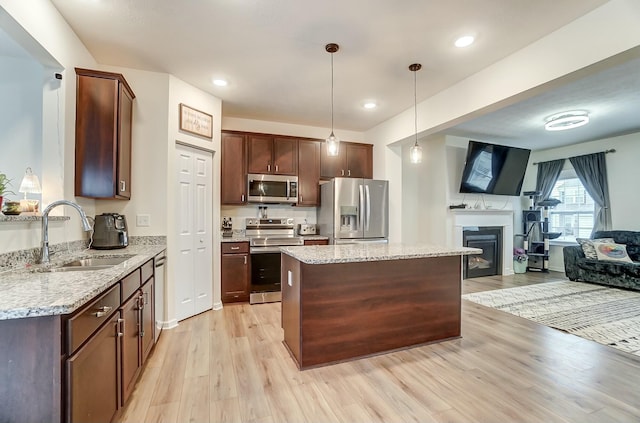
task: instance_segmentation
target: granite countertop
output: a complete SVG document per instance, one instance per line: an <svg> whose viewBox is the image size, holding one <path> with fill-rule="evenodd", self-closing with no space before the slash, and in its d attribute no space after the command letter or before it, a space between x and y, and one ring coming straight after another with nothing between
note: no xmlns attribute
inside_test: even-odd
<svg viewBox="0 0 640 423"><path fill-rule="evenodd" d="M46 316L66 314L74 311L159 253L166 249L166 245L131 245L125 248L114 250L85 250L69 255L56 256L49 265L31 265L21 269L7 271L0 273L0 320L4 320L38 316ZM47 272L45 268L56 266L79 258L124 256L125 254L133 256L120 264L103 270L60 272Z"/></svg>
<svg viewBox="0 0 640 423"><path fill-rule="evenodd" d="M419 244L414 245L396 244L352 244L342 245L281 247L281 251L306 264L325 264L393 260L411 259L446 256L478 254L482 253L482 249L463 247L450 247L437 245Z"/></svg>

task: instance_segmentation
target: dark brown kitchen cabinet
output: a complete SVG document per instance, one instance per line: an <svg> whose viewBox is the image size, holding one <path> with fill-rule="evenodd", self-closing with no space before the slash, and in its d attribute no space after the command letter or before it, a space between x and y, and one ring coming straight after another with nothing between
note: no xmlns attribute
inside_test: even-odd
<svg viewBox="0 0 640 423"><path fill-rule="evenodd" d="M249 300L250 288L250 273L249 242L222 242L221 247L221 295L223 303L234 302L245 302Z"/></svg>
<svg viewBox="0 0 640 423"><path fill-rule="evenodd" d="M320 159L321 149L321 142L312 140L299 140L298 145L298 204L300 206L319 206Z"/></svg>
<svg viewBox="0 0 640 423"><path fill-rule="evenodd" d="M346 142L340 142L339 156L329 156L327 153L326 144L322 142L321 165L321 178L343 177L366 178L371 179L373 176L373 146L369 144L365 144Z"/></svg>
<svg viewBox="0 0 640 423"><path fill-rule="evenodd" d="M221 137L221 204L226 205L241 205L246 204L247 198L246 143L245 135L234 133L228 133L222 132Z"/></svg>
<svg viewBox="0 0 640 423"><path fill-rule="evenodd" d="M67 422L110 422L120 406L119 391L119 370L120 362L118 329L119 325L118 319L119 313L116 312L83 347L67 360L67 394Z"/></svg>
<svg viewBox="0 0 640 423"><path fill-rule="evenodd" d="M154 281L153 274L140 287L140 278L146 278L148 267L153 273L153 261L151 260L143 265L141 269L133 273L138 279L138 287L128 299L123 299L123 304L120 309L122 317L121 337L122 341L122 405L126 404L132 393L141 370L153 345L154 336L153 291L153 285Z"/></svg>
<svg viewBox="0 0 640 423"><path fill-rule="evenodd" d="M85 69L76 68L77 82L76 117L75 180L75 195L89 198L131 199L131 155L133 100L135 96L122 74Z"/></svg>
<svg viewBox="0 0 640 423"><path fill-rule="evenodd" d="M294 138L249 134L248 138L247 169L249 174L265 174L296 175L298 168L298 140Z"/></svg>

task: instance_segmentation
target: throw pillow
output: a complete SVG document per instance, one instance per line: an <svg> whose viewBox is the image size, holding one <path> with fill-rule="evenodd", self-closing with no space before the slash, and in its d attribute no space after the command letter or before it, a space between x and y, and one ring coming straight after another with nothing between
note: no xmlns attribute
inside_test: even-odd
<svg viewBox="0 0 640 423"><path fill-rule="evenodd" d="M611 238L587 239L589 238L576 238L577 241L581 246L584 254L587 259L597 260L598 259L595 248L593 244L595 242L603 242L614 243L615 241Z"/></svg>
<svg viewBox="0 0 640 423"><path fill-rule="evenodd" d="M625 244L619 244L607 242L594 242L593 245L595 249L597 256L598 260L624 262L632 263L632 260L628 256Z"/></svg>

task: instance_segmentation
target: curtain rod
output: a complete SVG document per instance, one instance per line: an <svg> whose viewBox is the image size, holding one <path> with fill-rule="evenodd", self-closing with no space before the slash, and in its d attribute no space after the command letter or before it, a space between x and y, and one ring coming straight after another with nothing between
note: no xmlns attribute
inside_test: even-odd
<svg viewBox="0 0 640 423"><path fill-rule="evenodd" d="M614 153L617 151L614 149L609 149L602 152L606 154L610 153ZM532 165L537 165L542 162L533 162ZM566 158L562 160L566 160L570 158ZM588 153L591 154L597 154L595 153ZM577 157L579 156L575 156L573 157ZM557 160L559 159L554 159Z"/></svg>

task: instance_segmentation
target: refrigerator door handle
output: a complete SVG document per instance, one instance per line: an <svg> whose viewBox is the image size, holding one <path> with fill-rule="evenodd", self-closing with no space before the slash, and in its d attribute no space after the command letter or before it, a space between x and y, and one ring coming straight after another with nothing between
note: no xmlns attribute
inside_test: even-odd
<svg viewBox="0 0 640 423"><path fill-rule="evenodd" d="M369 186L365 184L366 209L365 231L369 231L370 217L370 211L371 207L370 198L370 193Z"/></svg>
<svg viewBox="0 0 640 423"><path fill-rule="evenodd" d="M364 225L364 211L365 193L364 195L363 185L359 185L359 200L358 221L358 230L362 230L362 228Z"/></svg>

